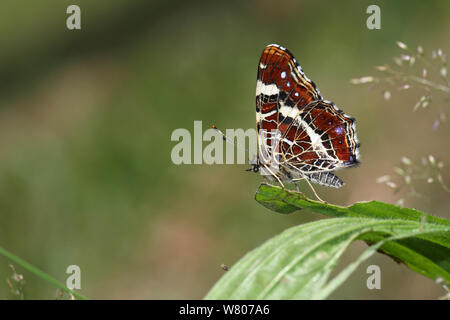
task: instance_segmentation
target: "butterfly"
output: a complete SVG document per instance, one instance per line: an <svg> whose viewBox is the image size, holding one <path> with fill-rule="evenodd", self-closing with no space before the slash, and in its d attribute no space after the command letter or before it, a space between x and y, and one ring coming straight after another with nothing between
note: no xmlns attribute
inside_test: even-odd
<svg viewBox="0 0 450 320"><path fill-rule="evenodd" d="M314 83L305 74L293 55L286 48L272 43L264 49L258 65L256 93L256 122L258 137L258 154L256 163L253 167L253 171L260 171L269 181L278 181L284 189L284 182L295 183L300 180L306 180L320 201L310 182L325 186L339 188L345 183L332 172L359 164L359 144L356 134L355 119L345 114L333 103L323 99L319 90Z"/></svg>

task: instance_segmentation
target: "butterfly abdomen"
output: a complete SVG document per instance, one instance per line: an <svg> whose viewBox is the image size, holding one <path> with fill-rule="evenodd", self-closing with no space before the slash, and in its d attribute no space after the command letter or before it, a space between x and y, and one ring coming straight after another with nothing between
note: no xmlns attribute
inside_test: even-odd
<svg viewBox="0 0 450 320"><path fill-rule="evenodd" d="M344 183L341 179L332 173L330 172L320 172L318 173L314 173L308 174L306 175L309 180L313 182L324 186L338 188L343 187Z"/></svg>

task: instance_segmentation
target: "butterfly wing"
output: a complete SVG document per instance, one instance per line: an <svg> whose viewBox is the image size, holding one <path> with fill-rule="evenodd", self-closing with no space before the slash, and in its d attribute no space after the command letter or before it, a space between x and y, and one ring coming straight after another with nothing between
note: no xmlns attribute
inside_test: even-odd
<svg viewBox="0 0 450 320"><path fill-rule="evenodd" d="M343 184L336 182L333 175L329 174L318 175L317 173L324 173L347 167L356 166L359 162L359 143L356 136L355 120L342 112L333 103L321 100L313 102L302 110L297 117L293 119L290 128L285 130L285 135L280 141L280 152L283 156L283 165L287 167L293 176L299 175L309 177L311 181L329 186L339 186Z"/></svg>
<svg viewBox="0 0 450 320"><path fill-rule="evenodd" d="M304 73L291 53L286 49L277 45L269 45L264 50L259 63L256 96L256 105L259 151L259 159L262 165L277 163L277 167L269 171L272 175L277 174L281 180L291 180L305 177L316 183L334 187L339 187L344 183L330 172L342 168L357 165L359 156L359 144L356 138L355 121L336 107L333 103L323 100L317 87ZM275 141L270 133L275 131L280 135Z"/></svg>
<svg viewBox="0 0 450 320"><path fill-rule="evenodd" d="M262 53L258 66L256 94L256 113L259 153L258 158L263 167L272 165L274 157L281 161L282 155L277 153L274 147L272 147L272 138L271 133L277 129L284 134L286 128L283 124L290 120L285 115L289 113L296 113L311 102L322 99L319 91L313 82L307 78L291 53L286 48L273 44L267 46ZM269 171L272 175L274 171Z"/></svg>
<svg viewBox="0 0 450 320"><path fill-rule="evenodd" d="M313 101L322 99L319 91L311 80L307 78L291 53L286 48L273 44L267 46L262 53L258 66L256 98L257 130L261 129L269 131L277 128L277 124L283 121L282 113L278 112L281 108L285 112L294 108L300 109Z"/></svg>

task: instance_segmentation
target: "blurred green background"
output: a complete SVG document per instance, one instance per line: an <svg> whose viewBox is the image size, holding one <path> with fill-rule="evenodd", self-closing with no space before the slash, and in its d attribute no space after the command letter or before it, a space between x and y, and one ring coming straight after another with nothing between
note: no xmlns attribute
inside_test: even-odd
<svg viewBox="0 0 450 320"><path fill-rule="evenodd" d="M2 0L0 21L0 245L65 283L67 265L80 265L82 293L90 298L111 299L201 299L224 271L219 267L223 263L230 266L248 251L288 227L323 217L304 211L287 216L275 214L256 203L253 198L262 176L244 171L246 165L173 165L169 154L176 143L169 140L175 128L193 129L193 120L202 120L204 129L214 123L220 128L251 128L255 126L254 101L257 62L263 49L268 43L279 43L292 51L308 76L316 82L323 96L357 119L357 130L361 145L362 164L358 168L339 172L347 186L339 190L316 187L319 194L329 202L344 205L363 200L397 201L399 196L374 180L391 171L403 155L414 159L431 153L450 164L448 122L432 132L431 125L438 110L448 109L448 105L437 103L428 110L411 111L421 94L416 91L397 93L387 102L379 89L351 85L349 79L375 73L373 67L390 61L400 50L394 43L399 40L414 47L420 44L427 50L440 47L449 53L450 9L449 1L203 1L141 1L137 0L57 1ZM335 299L382 299L417 298L434 299L446 293L439 285L378 253L331 296ZM406 205L449 219L450 196L435 184L423 186L427 199L407 198ZM56 299L56 288L16 266L17 272L25 274L25 298ZM381 265L383 289L370 291L366 286L366 267L371 264ZM66 7L77 3L81 8L81 31L69 31L66 27ZM5 281L12 273L5 258L0 257L0 298L14 298ZM368 30L366 9L371 3L381 6L381 30ZM367 245L356 242L343 257L342 266L353 261ZM450 170L443 168L444 179L450 182Z"/></svg>

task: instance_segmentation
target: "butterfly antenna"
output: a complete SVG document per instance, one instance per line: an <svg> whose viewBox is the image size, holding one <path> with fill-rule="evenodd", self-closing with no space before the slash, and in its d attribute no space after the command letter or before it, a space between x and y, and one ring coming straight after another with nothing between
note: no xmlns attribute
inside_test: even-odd
<svg viewBox="0 0 450 320"><path fill-rule="evenodd" d="M222 136L223 140L232 145L240 148L245 150L248 154L249 153L249 149L239 143L234 141L229 138L218 128L214 125L212 125L211 128L219 132ZM250 163L252 167L248 169L246 169L246 171L250 171L257 172L259 168L259 166L256 161L250 160ZM252 163L252 162L256 162L257 163Z"/></svg>
<svg viewBox="0 0 450 320"><path fill-rule="evenodd" d="M234 140L229 139L223 132L214 125L212 125L211 128L219 132L222 136L223 140L229 143L234 146L235 145L240 147L244 149L248 152L248 150L244 147L246 146L242 146L238 143L235 143Z"/></svg>

